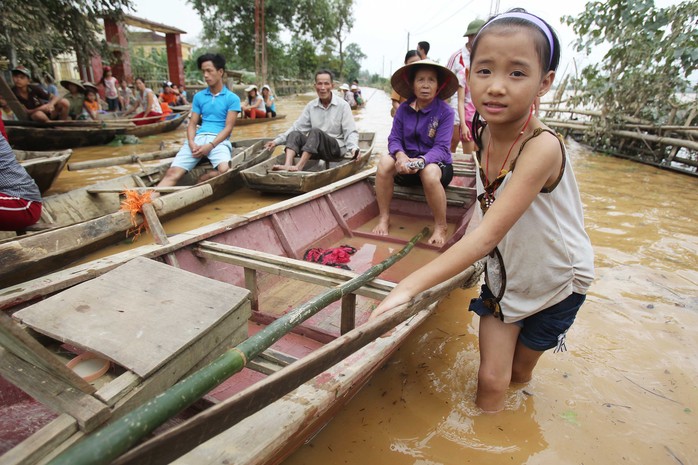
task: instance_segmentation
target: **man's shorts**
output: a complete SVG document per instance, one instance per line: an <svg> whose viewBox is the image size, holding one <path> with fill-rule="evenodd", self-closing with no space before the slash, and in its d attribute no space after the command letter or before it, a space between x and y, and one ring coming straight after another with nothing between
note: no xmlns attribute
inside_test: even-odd
<svg viewBox="0 0 698 465"><path fill-rule="evenodd" d="M544 351L556 347L564 349L564 340L566 332L571 326L574 321L578 311L585 300L586 296L578 293L572 293L569 297L558 303L514 323L522 328L518 338L526 347L538 351ZM472 299L468 309L481 316L493 315L492 305L486 305L484 301L495 298L487 285L482 284L480 298Z"/></svg>
<svg viewBox="0 0 698 465"><path fill-rule="evenodd" d="M397 174L394 178L396 184L407 187L412 186L421 186L421 179L419 173L413 174ZM440 182L445 187L449 185L453 177L453 166L450 164L444 164L440 162L436 164L441 168L441 177Z"/></svg>
<svg viewBox="0 0 698 465"><path fill-rule="evenodd" d="M232 146L229 140L225 140L211 150L207 156L214 169L220 164L229 162L232 157ZM206 157L198 158L194 158L188 143L186 141L177 154L171 166L180 168L189 171L195 167L201 159ZM217 134L205 133L195 135L195 144L201 146L213 141L217 136Z"/></svg>

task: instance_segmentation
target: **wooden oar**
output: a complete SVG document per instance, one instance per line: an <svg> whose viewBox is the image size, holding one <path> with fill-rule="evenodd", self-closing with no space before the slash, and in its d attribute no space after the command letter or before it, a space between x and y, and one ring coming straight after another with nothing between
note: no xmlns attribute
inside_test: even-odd
<svg viewBox="0 0 698 465"><path fill-rule="evenodd" d="M163 187L151 186L146 187L132 187L128 189L130 190L140 192L149 191L165 193L175 192L192 188L192 186L169 186ZM120 193L124 192L125 188L87 188L86 192L90 194L116 193Z"/></svg>
<svg viewBox="0 0 698 465"><path fill-rule="evenodd" d="M297 326L333 302L354 291L376 277L410 252L416 243L428 233L428 228L424 228L420 233L413 237L404 248L360 275L336 287L325 292L287 313L270 324L264 329L223 354L211 363L178 383L145 404L121 418L91 434L82 441L69 448L51 461L50 465L108 464L162 424L193 403L232 375L242 370L249 360L253 359Z"/></svg>
<svg viewBox="0 0 698 465"><path fill-rule="evenodd" d="M179 149L163 150L134 155L106 158L81 162L69 163L68 168L69 171L75 171L87 169L106 167L127 164L134 164L139 162L163 159L174 157L177 153Z"/></svg>

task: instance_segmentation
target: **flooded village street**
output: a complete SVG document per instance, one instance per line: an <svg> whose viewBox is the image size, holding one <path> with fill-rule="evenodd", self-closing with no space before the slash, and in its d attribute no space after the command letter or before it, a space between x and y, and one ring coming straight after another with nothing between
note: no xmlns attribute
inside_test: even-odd
<svg viewBox="0 0 698 465"><path fill-rule="evenodd" d="M595 250L596 278L584 305L567 337L567 352L543 355L531 384L510 390L506 411L496 415L481 415L473 403L478 364L477 317L465 310L474 290L453 292L356 397L317 435L283 463L290 465L361 464L408 464L421 465L481 463L494 464L698 464L698 356L698 182L696 178L594 153L572 141L567 142L585 208L586 227ZM198 211L164 224L167 234L176 234L235 214L251 211L288 197L270 196L243 189ZM355 113L359 130L376 132L376 154L385 153L391 122L387 94L366 88L367 107ZM150 151L165 143L181 144L185 136L184 127L174 132L144 139L140 145L113 148L95 147L76 149L71 162ZM280 98L278 105L286 120L234 129L233 138L273 137L292 123L312 94ZM59 192L128 172L124 167L62 173L51 192ZM128 240L90 256L86 260L110 254L135 246ZM136 245L148 244L149 235L143 235Z"/></svg>

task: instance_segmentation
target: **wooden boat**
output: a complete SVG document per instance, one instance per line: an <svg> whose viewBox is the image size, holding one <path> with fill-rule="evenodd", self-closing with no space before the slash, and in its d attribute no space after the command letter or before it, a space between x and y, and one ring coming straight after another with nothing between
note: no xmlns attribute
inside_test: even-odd
<svg viewBox="0 0 698 465"><path fill-rule="evenodd" d="M68 149L67 150L42 152L43 151L30 151L14 150L16 158L34 180L42 194L48 190L66 165L72 154L72 150Z"/></svg>
<svg viewBox="0 0 698 465"><path fill-rule="evenodd" d="M117 127L111 128L107 127L79 126L62 126L58 127L50 125L44 127L33 125L29 126L19 125L7 125L8 140L13 149L30 150L57 150L94 145L102 145L110 142L119 134L124 134L124 127Z"/></svg>
<svg viewBox="0 0 698 465"><path fill-rule="evenodd" d="M41 221L34 229L39 231L0 241L0 260L3 264L0 274L0 287L33 278L67 265L85 254L125 237L127 231L133 227L130 212L120 211L120 193L126 190L151 190L160 180L170 166L169 161L145 169L137 174L124 176L65 193L45 198ZM231 163L231 169L224 174L197 184L198 177L212 168L208 162L199 165L181 179L178 187L159 189L164 195L154 200L153 204L161 220L166 220L191 210L203 204L224 196L243 186L240 176L241 170L266 160L271 153L262 147L268 138L236 142L240 146Z"/></svg>
<svg viewBox="0 0 698 465"><path fill-rule="evenodd" d="M169 238L169 244L145 246L14 286L0 292L0 309L14 313L14 317L37 332L51 336L41 341L49 346L52 339L76 341L66 336L69 324L50 330L48 321L62 321L61 312L68 312L64 319L81 328L80 317L92 318L91 307L103 307L99 295L109 294L109 302L124 301L142 308L133 298L121 297L132 285L125 277L158 275L161 286L144 288L160 296L183 278L197 281L185 287L196 295L209 287L198 280L249 290L252 314L247 326L250 334L261 331L299 302L355 277L386 256L432 219L422 192L397 188L391 207L395 227L390 236L375 236L370 232L378 212L371 179L375 168L277 204ZM424 294L392 315L366 322L371 310L401 278L439 253L434 247L421 243L397 266L371 280L301 324L256 358L246 362L246 369L224 381L197 403L197 411L187 411L159 430L152 439L113 461L117 464L198 463L278 463L327 422L344 402L348 401L399 346L429 316L435 304L452 290L479 276L479 265L470 268L451 280ZM33 419L38 430L6 453L10 463L22 463L28 456L34 460L47 461L87 434L87 441L114 437L110 434L93 435L85 428L66 431L66 424L80 412L86 424L91 417L82 411L62 414L63 422ZM464 234L474 211L473 187L448 187L449 246ZM330 247L345 243L358 249L345 270L300 260L310 247ZM98 447L100 463L111 463L114 457L105 457L106 448ZM195 314L202 303L190 301L190 313ZM15 419L14 430L26 432L26 427ZM96 351L83 341L81 349ZM167 305L154 299L151 305Z"/></svg>
<svg viewBox="0 0 698 465"><path fill-rule="evenodd" d="M309 160L303 171L294 172L282 171L273 171L272 166L279 164L283 164L286 156L282 154L261 164L246 170L242 174L245 183L249 188L263 192L295 194L305 193L347 177L360 171L366 164L370 158L373 150L375 133L360 133L359 138L360 155L356 161L348 157L338 162L327 162L323 160Z"/></svg>
<svg viewBox="0 0 698 465"><path fill-rule="evenodd" d="M277 114L277 117L265 118L238 118L235 123L236 127L255 124L269 123L287 118L285 114Z"/></svg>
<svg viewBox="0 0 698 465"><path fill-rule="evenodd" d="M165 121L126 128L123 134L139 137L143 137L172 131L176 129L185 121L189 114L189 112L185 111L183 112L175 112L170 114Z"/></svg>

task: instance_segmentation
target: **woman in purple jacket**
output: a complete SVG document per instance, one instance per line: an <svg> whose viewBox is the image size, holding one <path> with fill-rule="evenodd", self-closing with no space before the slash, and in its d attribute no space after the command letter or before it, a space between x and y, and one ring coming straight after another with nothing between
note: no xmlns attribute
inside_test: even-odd
<svg viewBox="0 0 698 465"><path fill-rule="evenodd" d="M378 223L373 230L374 235L387 235L389 228L389 215L394 183L405 186L422 185L435 221L434 230L428 243L439 246L444 244L447 232L445 187L449 184L453 176L452 160L450 145L454 115L452 108L444 101L454 94L459 86L456 75L447 68L429 60L422 60L403 66L394 73L391 79L393 89L408 100L400 105L395 115L388 143L389 154L383 154L380 159L376 176L376 193L380 214Z"/></svg>

